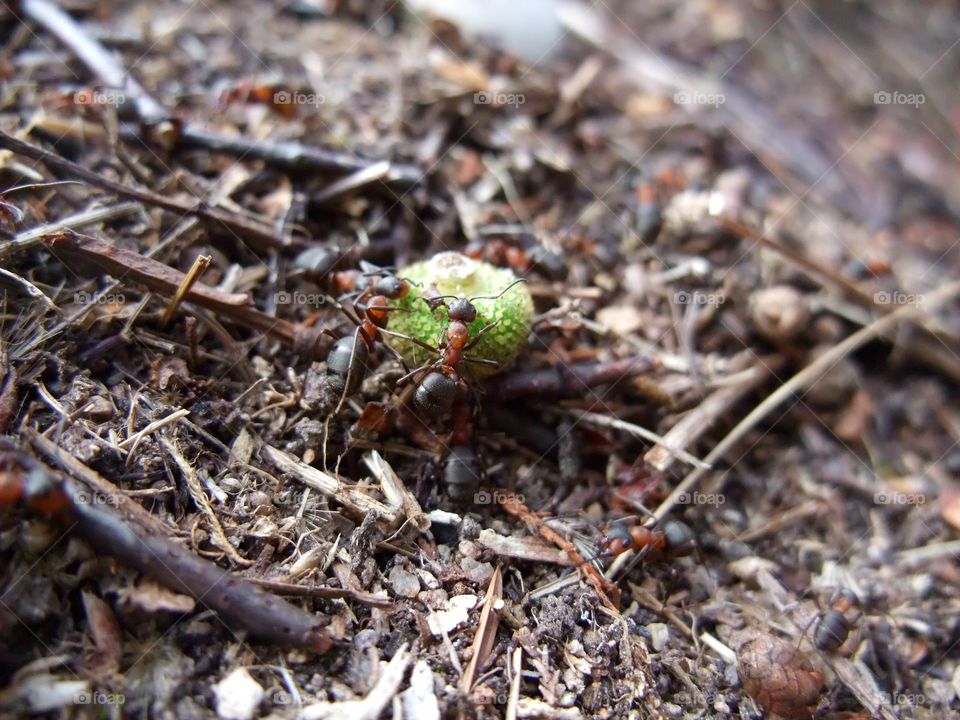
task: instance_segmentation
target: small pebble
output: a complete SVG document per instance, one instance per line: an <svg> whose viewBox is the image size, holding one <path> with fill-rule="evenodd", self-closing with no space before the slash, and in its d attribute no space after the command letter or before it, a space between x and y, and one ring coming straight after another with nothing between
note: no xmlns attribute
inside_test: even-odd
<svg viewBox="0 0 960 720"><path fill-rule="evenodd" d="M407 571L402 566L396 566L390 570L388 581L396 594L402 597L415 598L421 589L419 580L416 575Z"/></svg>
<svg viewBox="0 0 960 720"><path fill-rule="evenodd" d="M646 626L650 634L651 644L653 649L658 652L662 651L669 641L669 629L667 625L663 623L651 623Z"/></svg>
<svg viewBox="0 0 960 720"><path fill-rule="evenodd" d="M487 562L479 562L469 557L465 557L460 564L463 571L468 580L477 584L484 585L488 584L494 570L491 564Z"/></svg>
<svg viewBox="0 0 960 720"><path fill-rule="evenodd" d="M223 720L249 720L253 718L264 695L264 690L248 672L245 668L236 668L214 686L217 716Z"/></svg>

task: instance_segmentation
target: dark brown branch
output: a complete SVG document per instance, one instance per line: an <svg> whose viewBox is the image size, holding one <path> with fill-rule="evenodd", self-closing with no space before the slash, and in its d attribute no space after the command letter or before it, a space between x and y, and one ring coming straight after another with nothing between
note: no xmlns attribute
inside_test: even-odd
<svg viewBox="0 0 960 720"><path fill-rule="evenodd" d="M256 585L192 554L168 538L149 535L129 525L111 507L87 501L90 495L68 478L60 476L39 462L8 448L0 457L0 502L7 504L20 500L36 511L56 518L72 533L82 537L96 552L106 554L151 577L170 589L189 595L220 615L229 625L246 630L251 636L280 645L306 648L319 653L327 652L334 640L312 614L268 593Z"/></svg>
<svg viewBox="0 0 960 720"><path fill-rule="evenodd" d="M138 283L161 295L172 297L184 283L185 274L160 262L93 237L65 231L45 237L48 248L53 255L67 264L79 261L89 263L124 283ZM317 359L325 356L327 348L319 342L321 329L293 323L263 312L250 305L246 295L225 293L197 282L185 293L183 300L211 310L240 326L268 334L306 357Z"/></svg>
<svg viewBox="0 0 960 720"><path fill-rule="evenodd" d="M488 383L485 387L490 396L498 400L527 397L543 397L558 398L582 396L584 389L616 381L637 374L649 372L656 368L657 363L653 357L638 356L607 362L586 362L569 365L559 364L551 368L540 370L514 372Z"/></svg>

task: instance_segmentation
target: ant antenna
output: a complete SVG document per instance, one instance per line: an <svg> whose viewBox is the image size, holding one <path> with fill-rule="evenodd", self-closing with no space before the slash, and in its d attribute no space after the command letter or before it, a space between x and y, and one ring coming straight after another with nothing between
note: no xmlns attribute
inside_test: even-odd
<svg viewBox="0 0 960 720"><path fill-rule="evenodd" d="M495 296L476 296L469 299L471 303L475 300L484 299L494 300L500 298L508 291L517 284L526 282L526 278L519 278L509 284Z"/></svg>

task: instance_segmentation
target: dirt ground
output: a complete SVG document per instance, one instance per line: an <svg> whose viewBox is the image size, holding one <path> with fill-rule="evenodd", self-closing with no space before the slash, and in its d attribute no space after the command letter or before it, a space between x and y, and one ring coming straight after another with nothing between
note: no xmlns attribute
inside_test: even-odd
<svg viewBox="0 0 960 720"><path fill-rule="evenodd" d="M960 354L960 140L957 133L960 12L953 3L707 2L538 3L490 6L483 40L463 26L386 1L103 3L27 1L0 7L0 717L301 718L948 718L960 714ZM522 276L535 304L531 330L513 362L488 379L460 384L451 405L424 409L412 395L427 382L373 336L386 323L363 283L404 278L403 267L447 251L469 252ZM448 334L417 338L439 352L453 343ZM341 337L363 346L336 366Z"/></svg>

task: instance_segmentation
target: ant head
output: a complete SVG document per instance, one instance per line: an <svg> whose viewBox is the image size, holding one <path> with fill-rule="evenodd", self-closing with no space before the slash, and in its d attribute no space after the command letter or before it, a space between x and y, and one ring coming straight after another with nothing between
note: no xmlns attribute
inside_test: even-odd
<svg viewBox="0 0 960 720"><path fill-rule="evenodd" d="M840 606L843 608L842 612L846 612L846 610L859 606L859 599L854 591L845 587L843 587L836 590L831 599L831 606Z"/></svg>
<svg viewBox="0 0 960 720"><path fill-rule="evenodd" d="M409 284L397 277L389 274L378 277L374 284L374 292L392 299L398 299L404 297L409 291Z"/></svg>
<svg viewBox="0 0 960 720"><path fill-rule="evenodd" d="M598 545L601 550L600 557L606 557L617 556L632 548L634 542L633 537L627 524L622 522L618 522L610 525L606 532L602 532L598 540Z"/></svg>
<svg viewBox="0 0 960 720"><path fill-rule="evenodd" d="M450 320L458 320L467 323L473 322L477 316L477 310L470 300L463 298L457 298L448 305L448 316Z"/></svg>

